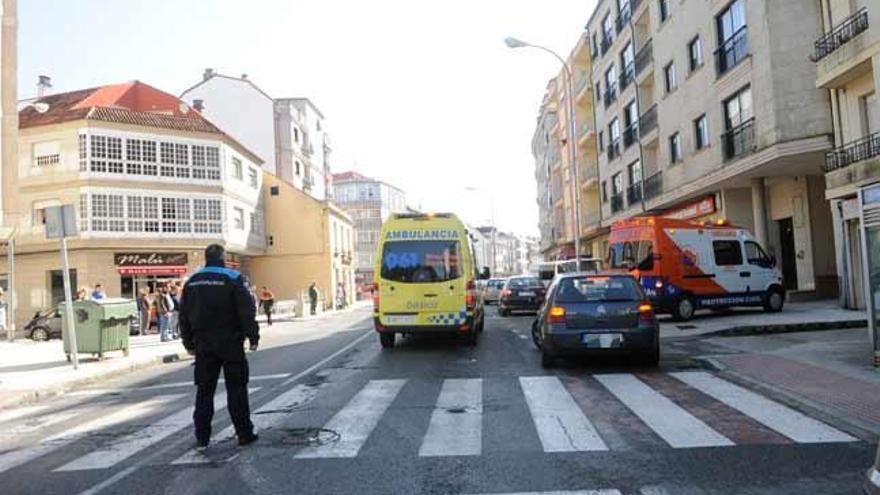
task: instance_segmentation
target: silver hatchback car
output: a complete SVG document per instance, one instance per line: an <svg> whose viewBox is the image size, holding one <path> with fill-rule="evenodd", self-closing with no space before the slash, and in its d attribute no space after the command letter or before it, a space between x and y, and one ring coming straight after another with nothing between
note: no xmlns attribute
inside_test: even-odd
<svg viewBox="0 0 880 495"><path fill-rule="evenodd" d="M500 301L501 292L506 281L504 278L492 278L487 281L483 291L483 296L484 304L496 304Z"/></svg>

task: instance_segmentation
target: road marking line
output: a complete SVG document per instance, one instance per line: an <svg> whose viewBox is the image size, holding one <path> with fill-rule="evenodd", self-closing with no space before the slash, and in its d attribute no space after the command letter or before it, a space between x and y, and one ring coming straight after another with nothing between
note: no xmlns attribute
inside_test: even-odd
<svg viewBox="0 0 880 495"><path fill-rule="evenodd" d="M627 374L602 374L593 376L597 380L673 448L713 447L718 446L733 446L733 442L714 430L663 395L652 389L633 375Z"/></svg>
<svg viewBox="0 0 880 495"><path fill-rule="evenodd" d="M348 458L355 457L401 389L407 380L398 379L394 380L372 380L342 409L323 427L341 435L338 442L305 448L297 454L295 458Z"/></svg>
<svg viewBox="0 0 880 495"><path fill-rule="evenodd" d="M546 376L520 377L519 381L527 402L530 412L545 452L605 451L609 449L592 424L557 377Z"/></svg>
<svg viewBox="0 0 880 495"><path fill-rule="evenodd" d="M310 401L317 393L318 387L299 384L275 398L258 409L252 415L252 420L257 430L269 429L278 425L289 415L292 409ZM174 465L200 464L216 462L192 448L186 453L171 463ZM230 440L236 437L234 425L230 425L219 433L212 442L219 443ZM228 458L221 462L232 460Z"/></svg>
<svg viewBox="0 0 880 495"><path fill-rule="evenodd" d="M669 491L664 488L657 486L651 486L647 487L640 488L641 495L670 495Z"/></svg>
<svg viewBox="0 0 880 495"><path fill-rule="evenodd" d="M0 432L0 436L9 435L26 435L47 427L67 421L83 413L88 408L76 408L68 410L44 415L37 418L26 420L23 424L4 429L4 431Z"/></svg>
<svg viewBox="0 0 880 495"><path fill-rule="evenodd" d="M480 455L482 447L482 379L446 379L444 381L425 436L419 452L419 456L447 456Z"/></svg>
<svg viewBox="0 0 880 495"><path fill-rule="evenodd" d="M669 375L737 410L773 430L799 443L856 442L855 438L810 417L746 389L705 372L676 372Z"/></svg>
<svg viewBox="0 0 880 495"><path fill-rule="evenodd" d="M1 473L49 453L65 446L92 432L120 424L147 414L174 400L181 398L185 394L178 394L173 396L164 396L160 398L152 399L135 404L109 414L101 416L96 419L79 425L53 436L46 438L37 444L0 455L0 473Z"/></svg>
<svg viewBox="0 0 880 495"><path fill-rule="evenodd" d="M14 420L24 416L33 415L39 412L46 410L49 406L30 406L26 407L23 407L0 412L0 423Z"/></svg>

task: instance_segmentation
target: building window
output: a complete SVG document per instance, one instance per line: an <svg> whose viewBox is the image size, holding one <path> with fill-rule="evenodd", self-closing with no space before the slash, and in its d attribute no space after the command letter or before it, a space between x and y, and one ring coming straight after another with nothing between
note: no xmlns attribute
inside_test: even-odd
<svg viewBox="0 0 880 495"><path fill-rule="evenodd" d="M689 65L689 70L692 72L703 66L702 46L700 38L698 34L688 45Z"/></svg>
<svg viewBox="0 0 880 495"><path fill-rule="evenodd" d="M241 160L236 157L232 157L233 171L233 177L238 180L243 180L243 165Z"/></svg>
<svg viewBox="0 0 880 495"><path fill-rule="evenodd" d="M160 167L160 175L163 177L175 177L175 169L174 165L175 161L174 148L174 143L162 142L160 145L160 160L162 165Z"/></svg>
<svg viewBox="0 0 880 495"><path fill-rule="evenodd" d="M727 130L733 129L745 123L753 117L752 102L750 87L746 87L741 90L725 101L724 106L725 126Z"/></svg>
<svg viewBox="0 0 880 495"><path fill-rule="evenodd" d="M704 114L694 121L695 141L695 146L697 150L701 150L709 146L710 139L709 136L709 132L707 116Z"/></svg>
<svg viewBox="0 0 880 495"><path fill-rule="evenodd" d="M604 151L604 131L599 131L598 136L598 144L599 150L600 152Z"/></svg>
<svg viewBox="0 0 880 495"><path fill-rule="evenodd" d="M80 231L85 232L89 231L89 224L88 220L89 216L89 211L88 194L80 194L79 213L79 227ZM86 136L82 135L80 136L84 138Z"/></svg>
<svg viewBox="0 0 880 495"><path fill-rule="evenodd" d="M609 12L604 18L602 23L603 29L603 43L605 46L609 46L613 40L614 28L614 23Z"/></svg>
<svg viewBox="0 0 880 495"><path fill-rule="evenodd" d="M601 193L602 201L603 203L607 203L608 199L607 190L607 181L602 181L601 184Z"/></svg>
<svg viewBox="0 0 880 495"><path fill-rule="evenodd" d="M669 138L670 160L670 164L674 164L680 162L682 158L681 144L680 133L677 132L672 135Z"/></svg>
<svg viewBox="0 0 880 495"><path fill-rule="evenodd" d="M233 213L234 229L239 230L245 230L244 219L244 212L242 208L238 207L233 207Z"/></svg>
<svg viewBox="0 0 880 495"><path fill-rule="evenodd" d="M301 175L301 163L297 160L295 163L296 171L296 175L299 176Z"/></svg>
<svg viewBox="0 0 880 495"><path fill-rule="evenodd" d="M258 179L257 170L254 168L249 168L248 172L249 180L249 184L251 188L257 189L258 187Z"/></svg>
<svg viewBox="0 0 880 495"><path fill-rule="evenodd" d="M280 191L279 188L279 186L271 186L270 189L270 195L273 196L278 196Z"/></svg>
<svg viewBox="0 0 880 495"><path fill-rule="evenodd" d="M298 144L300 141L299 133L299 129L297 128L293 128L294 140L294 142Z"/></svg>
<svg viewBox="0 0 880 495"><path fill-rule="evenodd" d="M672 92L677 89L677 81L674 63L674 61L670 61L664 68L664 77L665 89L667 94Z"/></svg>
<svg viewBox="0 0 880 495"><path fill-rule="evenodd" d="M86 134L79 134L78 139L78 145L79 167L80 171L84 172L88 170L88 138Z"/></svg>
<svg viewBox="0 0 880 495"><path fill-rule="evenodd" d="M658 0L659 14L661 23L665 22L669 18L671 14L669 0Z"/></svg>
<svg viewBox="0 0 880 495"><path fill-rule="evenodd" d="M724 74L744 59L748 53L748 40L744 0L735 0L718 15L716 20L718 43L717 58L719 75Z"/></svg>

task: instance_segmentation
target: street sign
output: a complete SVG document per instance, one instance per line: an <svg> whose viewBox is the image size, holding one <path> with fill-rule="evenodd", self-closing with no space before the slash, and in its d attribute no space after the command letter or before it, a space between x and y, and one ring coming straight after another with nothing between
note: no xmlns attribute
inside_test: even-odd
<svg viewBox="0 0 880 495"><path fill-rule="evenodd" d="M46 234L47 239L61 239L65 237L73 236L77 235L76 213L73 205L67 205L48 207L44 210Z"/></svg>

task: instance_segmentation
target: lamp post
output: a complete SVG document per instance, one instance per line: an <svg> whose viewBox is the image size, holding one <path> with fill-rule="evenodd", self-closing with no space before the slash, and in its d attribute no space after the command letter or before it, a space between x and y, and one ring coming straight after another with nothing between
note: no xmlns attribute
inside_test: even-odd
<svg viewBox="0 0 880 495"><path fill-rule="evenodd" d="M580 247L581 229L581 215L579 170L577 166L577 153L575 140L576 124L576 116L574 104L574 82L571 68L564 58L554 51L546 47L525 42L513 37L507 37L504 41L507 46L512 49L528 47L538 49L555 57L563 66L566 81L567 107L569 130L569 138L568 143L571 169L570 173L573 179L573 198L575 213L574 237L575 257L576 263L579 269L581 251Z"/></svg>

